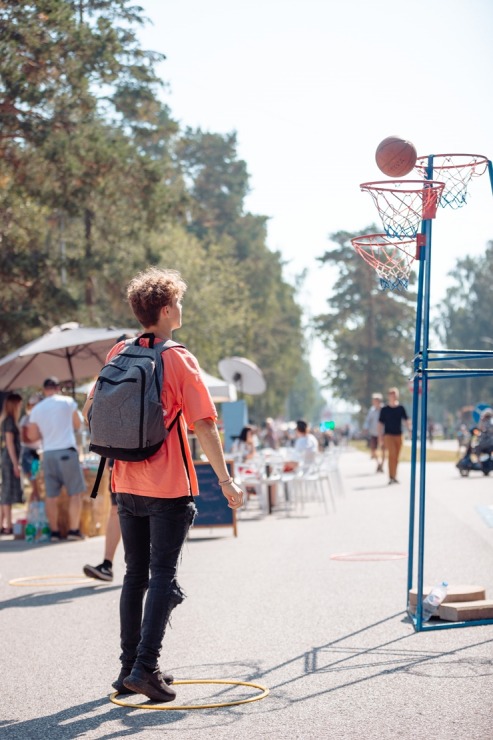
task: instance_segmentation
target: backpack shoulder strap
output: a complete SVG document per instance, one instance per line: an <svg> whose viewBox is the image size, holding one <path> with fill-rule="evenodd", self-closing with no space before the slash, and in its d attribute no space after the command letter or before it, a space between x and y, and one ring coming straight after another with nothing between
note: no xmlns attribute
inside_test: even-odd
<svg viewBox="0 0 493 740"><path fill-rule="evenodd" d="M91 494L90 493L90 498L96 498L98 493L100 484L107 458L101 456L96 477Z"/></svg>
<svg viewBox="0 0 493 740"><path fill-rule="evenodd" d="M153 346L156 351L162 352L175 347L180 348L185 348L185 345L170 339L165 341L157 343Z"/></svg>

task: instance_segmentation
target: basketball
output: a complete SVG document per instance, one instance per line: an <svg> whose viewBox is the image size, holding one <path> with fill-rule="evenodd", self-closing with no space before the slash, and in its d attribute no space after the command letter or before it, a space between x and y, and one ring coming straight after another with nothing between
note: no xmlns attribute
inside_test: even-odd
<svg viewBox="0 0 493 740"><path fill-rule="evenodd" d="M376 162L380 170L389 177L399 178L410 173L416 164L417 154L415 147L411 142L395 136L391 136L386 138L378 145L375 156Z"/></svg>

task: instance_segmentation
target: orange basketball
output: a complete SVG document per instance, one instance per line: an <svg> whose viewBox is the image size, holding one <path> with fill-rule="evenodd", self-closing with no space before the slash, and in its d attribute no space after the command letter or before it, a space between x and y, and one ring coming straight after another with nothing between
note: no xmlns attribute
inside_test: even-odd
<svg viewBox="0 0 493 740"><path fill-rule="evenodd" d="M416 164L417 154L415 147L411 142L395 136L391 136L386 138L378 145L375 156L376 162L380 170L385 174L391 177L398 178L402 177L410 173Z"/></svg>

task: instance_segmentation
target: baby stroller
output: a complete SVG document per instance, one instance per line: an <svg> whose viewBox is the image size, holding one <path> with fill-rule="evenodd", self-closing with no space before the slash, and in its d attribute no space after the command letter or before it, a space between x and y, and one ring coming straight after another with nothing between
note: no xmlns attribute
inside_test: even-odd
<svg viewBox="0 0 493 740"><path fill-rule="evenodd" d="M477 427L473 427L470 431L470 439L465 454L458 462L456 466L459 470L461 476L467 477L471 470L482 472L486 477L493 469L493 409L485 409L482 413Z"/></svg>

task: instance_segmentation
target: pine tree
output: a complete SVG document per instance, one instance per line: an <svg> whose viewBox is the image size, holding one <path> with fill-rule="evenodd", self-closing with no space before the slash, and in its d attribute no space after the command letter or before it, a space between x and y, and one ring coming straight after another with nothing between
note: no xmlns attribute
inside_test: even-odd
<svg viewBox="0 0 493 740"><path fill-rule="evenodd" d="M365 409L368 405L373 391L385 391L388 386L407 386L407 380L411 374L414 346L415 296L410 290L406 293L384 292L380 290L377 275L361 258L352 247L349 239L358 235L343 231L331 235L329 239L337 245L319 258L321 263L336 265L338 275L332 295L327 300L329 311L315 318L316 329L324 344L331 350L332 358L325 377L334 395L347 401L360 404ZM375 233L375 226L367 228L366 233Z"/></svg>

